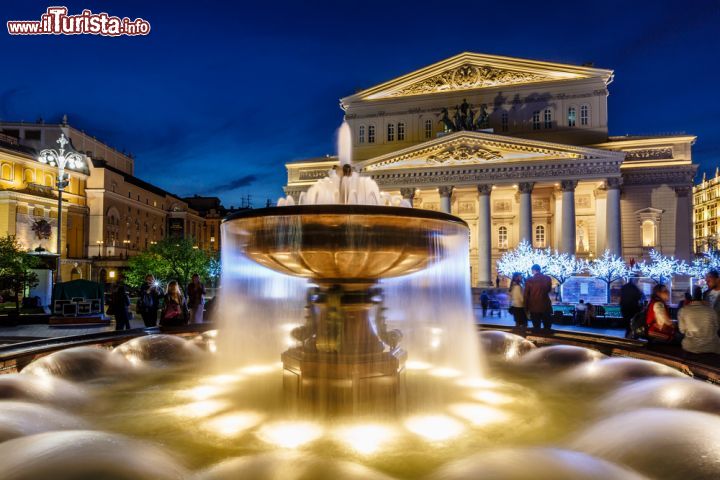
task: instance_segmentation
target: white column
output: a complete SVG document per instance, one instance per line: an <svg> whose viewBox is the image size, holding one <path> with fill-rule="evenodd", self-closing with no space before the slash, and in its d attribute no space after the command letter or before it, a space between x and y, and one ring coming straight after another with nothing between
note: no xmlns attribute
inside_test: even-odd
<svg viewBox="0 0 720 480"><path fill-rule="evenodd" d="M562 194L562 213L561 236L561 251L565 253L575 254L576 250L576 234L575 211L575 200L574 195L577 184L577 180L564 180L561 182Z"/></svg>
<svg viewBox="0 0 720 480"><path fill-rule="evenodd" d="M478 202L479 200L477 243L478 249L478 280L479 286L493 286L491 275L492 271L491 246L491 220L490 197L492 189L492 185L478 185Z"/></svg>
<svg viewBox="0 0 720 480"><path fill-rule="evenodd" d="M596 189L594 193L595 197L596 221L596 239L594 252L598 255L600 255L607 249L607 189L604 187Z"/></svg>
<svg viewBox="0 0 720 480"><path fill-rule="evenodd" d="M554 205L553 222L553 226L552 245L554 249L559 250L561 249L561 231L562 199L562 192L559 190L555 190L553 193Z"/></svg>
<svg viewBox="0 0 720 480"><path fill-rule="evenodd" d="M532 244L532 203L531 196L534 184L533 182L523 182L518 185L519 191L519 223L519 241L522 242L524 240Z"/></svg>
<svg viewBox="0 0 720 480"><path fill-rule="evenodd" d="M689 261L692 253L692 213L690 205L690 199L691 187L675 187L676 199L676 219L675 223L676 231L676 236L675 257L679 259Z"/></svg>
<svg viewBox="0 0 720 480"><path fill-rule="evenodd" d="M606 181L607 189L607 198L606 203L607 207L606 214L606 235L607 233L606 247L612 255L622 256L621 223L620 196L620 178L611 178Z"/></svg>
<svg viewBox="0 0 720 480"><path fill-rule="evenodd" d="M451 214L451 200L453 188L452 186L443 186L438 189L440 196L440 210L445 213Z"/></svg>

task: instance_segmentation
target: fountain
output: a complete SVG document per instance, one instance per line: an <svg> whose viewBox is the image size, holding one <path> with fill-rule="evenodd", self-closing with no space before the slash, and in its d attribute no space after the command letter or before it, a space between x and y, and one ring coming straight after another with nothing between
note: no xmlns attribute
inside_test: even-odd
<svg viewBox="0 0 720 480"><path fill-rule="evenodd" d="M223 281L218 330L141 335L123 343L114 335L98 349L84 344L49 353L40 346L35 360L19 372L0 378L0 469L7 480L102 478L195 480L264 479L463 479L468 478L581 480L720 479L720 389L659 363L629 358L609 358L593 349L564 345L542 347L509 332L476 332L470 296L467 225L451 215L404 207L398 198L381 194L371 182L352 171L341 131L341 166L298 199L284 198L281 206L236 214L223 223ZM31 348L23 347L16 368L21 369ZM477 345L481 344L487 356L482 362Z"/></svg>

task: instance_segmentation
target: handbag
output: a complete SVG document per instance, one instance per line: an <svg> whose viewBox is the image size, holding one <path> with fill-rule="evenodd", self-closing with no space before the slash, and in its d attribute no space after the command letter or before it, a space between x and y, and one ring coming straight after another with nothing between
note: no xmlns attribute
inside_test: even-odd
<svg viewBox="0 0 720 480"><path fill-rule="evenodd" d="M174 320L179 318L182 314L182 310L179 304L173 303L166 306L162 314L162 319L169 320Z"/></svg>

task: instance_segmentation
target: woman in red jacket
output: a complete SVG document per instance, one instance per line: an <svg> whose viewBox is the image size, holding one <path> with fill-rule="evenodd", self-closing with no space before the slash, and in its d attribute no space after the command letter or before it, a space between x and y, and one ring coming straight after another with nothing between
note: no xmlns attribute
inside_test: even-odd
<svg viewBox="0 0 720 480"><path fill-rule="evenodd" d="M668 343L674 341L677 335L677 330L675 325L671 320L667 304L669 300L669 291L665 285L659 284L653 288L651 299L647 309L646 320L648 327L648 337L652 340Z"/></svg>

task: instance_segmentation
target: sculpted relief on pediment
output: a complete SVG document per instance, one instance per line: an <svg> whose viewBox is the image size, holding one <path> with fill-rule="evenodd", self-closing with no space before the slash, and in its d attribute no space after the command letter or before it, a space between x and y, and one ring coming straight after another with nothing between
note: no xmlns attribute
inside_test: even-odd
<svg viewBox="0 0 720 480"><path fill-rule="evenodd" d="M452 164L475 163L482 161L494 160L502 158L501 153L476 145L460 144L458 145L452 145L426 157L426 163L429 165L445 165Z"/></svg>
<svg viewBox="0 0 720 480"><path fill-rule="evenodd" d="M464 90L487 87L491 87L552 80L550 76L541 74L502 69L486 66L480 66L467 63L460 66L440 73L388 93L389 96L399 96L416 95L448 91Z"/></svg>

